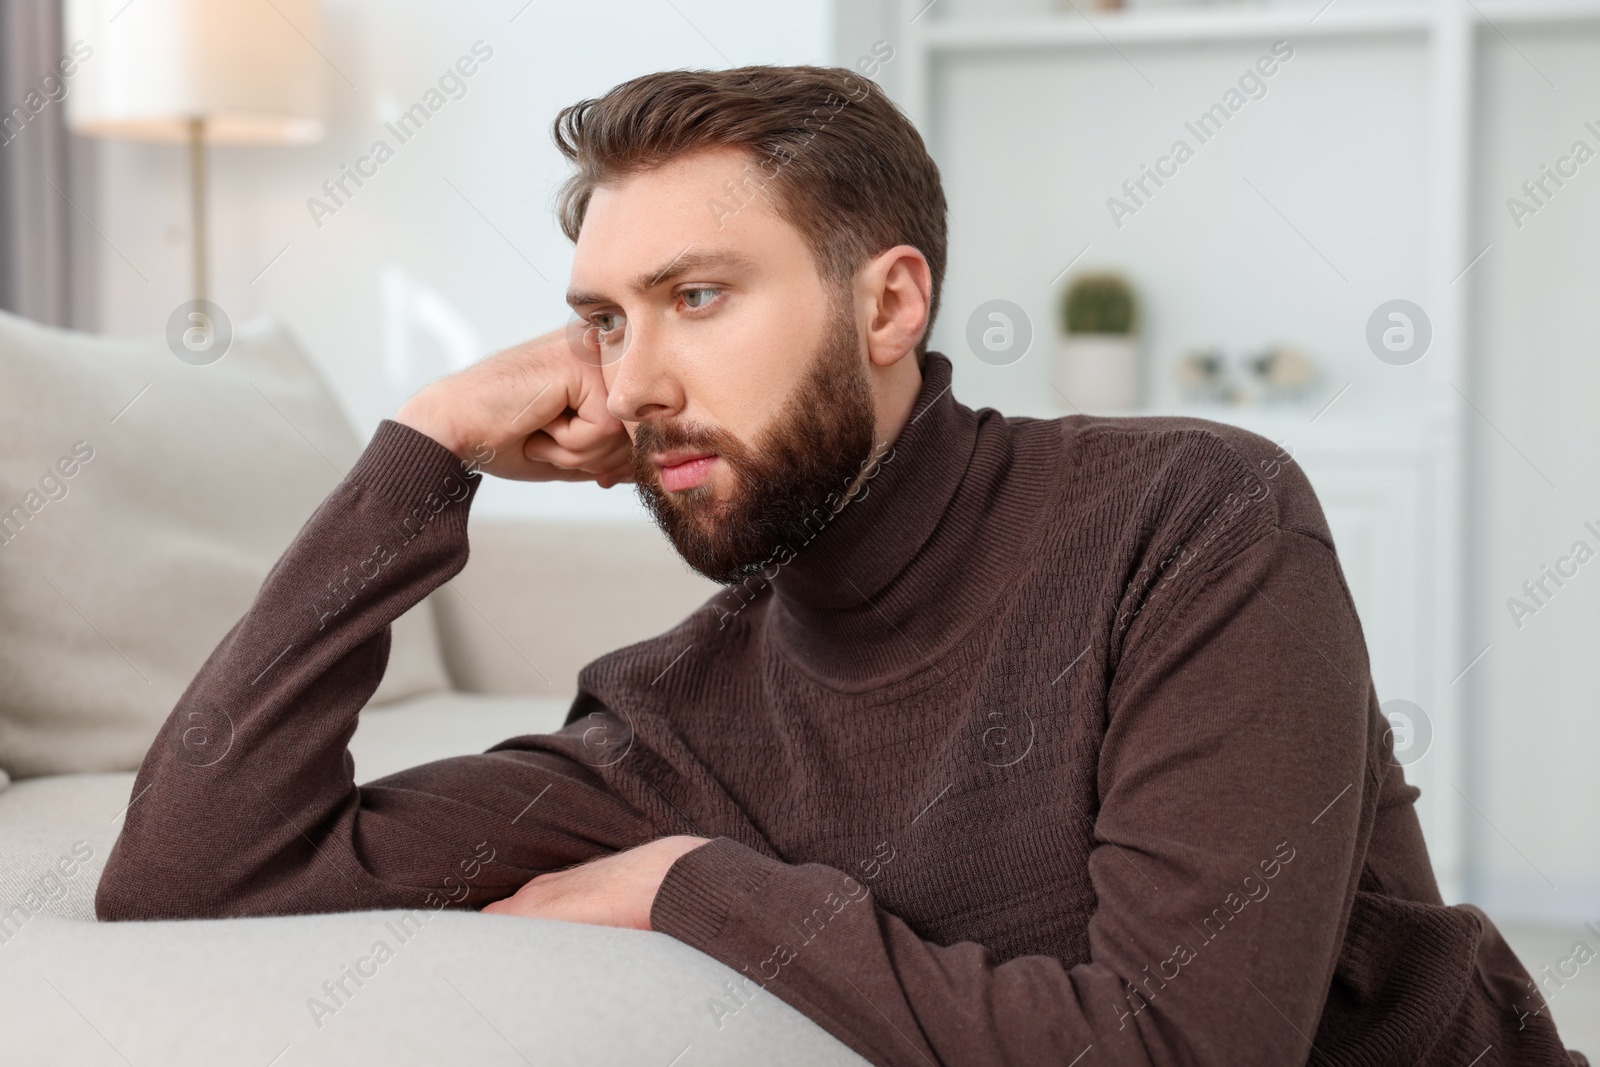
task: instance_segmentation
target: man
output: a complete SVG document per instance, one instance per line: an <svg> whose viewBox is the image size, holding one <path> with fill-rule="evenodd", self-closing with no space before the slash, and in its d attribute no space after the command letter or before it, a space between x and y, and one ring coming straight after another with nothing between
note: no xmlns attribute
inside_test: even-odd
<svg viewBox="0 0 1600 1067"><path fill-rule="evenodd" d="M249 915L417 905L437 885L460 907L661 931L708 953L797 1007L874 1063L1571 1063L1546 1013L1529 1010L1529 977L1481 911L1443 906L1372 684L1362 635L1319 504L1294 462L1260 436L1193 418L1017 420L955 401L949 360L925 347L945 269L945 197L921 139L874 84L840 69L760 68L648 75L561 113L555 141L578 169L562 193L561 219L576 248L569 299L580 320L427 387L380 427L360 460L306 525L179 703L140 770L129 815L96 896L102 919ZM674 630L586 666L565 728L355 786L345 744L386 665L389 623L462 568L478 467L504 477L633 481L685 560L729 587ZM226 758L189 759L184 737L225 714L233 732ZM487 841L494 857L461 880L457 867Z"/></svg>

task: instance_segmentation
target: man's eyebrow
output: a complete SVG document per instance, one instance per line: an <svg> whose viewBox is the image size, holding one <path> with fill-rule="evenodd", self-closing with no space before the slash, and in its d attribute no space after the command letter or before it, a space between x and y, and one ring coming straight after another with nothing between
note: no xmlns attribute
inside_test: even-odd
<svg viewBox="0 0 1600 1067"><path fill-rule="evenodd" d="M713 266L728 267L747 271L756 268L755 261L742 253L728 249L711 249L692 251L688 245L685 250L656 270L638 275L629 287L633 294L642 296L657 286L676 279L694 270ZM569 289L565 301L572 307L610 302L611 298L597 292Z"/></svg>

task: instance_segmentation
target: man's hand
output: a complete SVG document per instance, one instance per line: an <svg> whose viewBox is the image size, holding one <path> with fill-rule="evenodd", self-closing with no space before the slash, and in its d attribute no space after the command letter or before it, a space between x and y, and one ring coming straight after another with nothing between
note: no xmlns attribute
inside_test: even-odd
<svg viewBox="0 0 1600 1067"><path fill-rule="evenodd" d="M650 930L650 914L657 892L668 870L680 856L708 842L706 838L680 835L661 838L637 847L566 869L539 875L509 897L483 907L482 912L551 919L642 930Z"/></svg>
<svg viewBox="0 0 1600 1067"><path fill-rule="evenodd" d="M608 412L599 348L590 342L581 323L576 322L496 353L421 390L398 411L393 419L433 438L465 461L500 477L522 480L594 480L605 488L632 479L631 442L623 425Z"/></svg>

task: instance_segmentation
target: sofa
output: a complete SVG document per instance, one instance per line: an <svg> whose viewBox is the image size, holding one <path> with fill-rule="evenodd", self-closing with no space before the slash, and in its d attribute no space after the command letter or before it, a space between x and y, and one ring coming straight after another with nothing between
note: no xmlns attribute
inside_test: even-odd
<svg viewBox="0 0 1600 1067"><path fill-rule="evenodd" d="M207 655L244 611L273 563L363 446L323 379L285 328L266 318L238 326L222 358L201 365L177 357L164 338L113 339L54 329L0 313L0 1005L0 1054L7 1064L267 1065L376 1063L859 1064L864 1060L770 993L721 1023L707 1009L736 972L664 935L463 911L365 911L266 918L97 923L95 887L130 802L134 774L153 736ZM583 662L672 625L714 593L648 524L512 519L474 514L467 569L393 624L390 664L350 743L358 784L428 760L484 750L505 738L561 726Z"/></svg>

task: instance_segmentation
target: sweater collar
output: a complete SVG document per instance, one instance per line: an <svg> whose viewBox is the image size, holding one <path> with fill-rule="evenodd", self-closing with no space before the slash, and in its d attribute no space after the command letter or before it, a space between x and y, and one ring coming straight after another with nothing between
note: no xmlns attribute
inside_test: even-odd
<svg viewBox="0 0 1600 1067"><path fill-rule="evenodd" d="M907 422L888 450L877 449L876 473L867 468L868 479L781 571L773 583L784 601L822 611L850 608L878 594L901 572L932 533L959 483L974 441L975 427L958 418L951 390L951 364L942 354L927 352L922 385Z"/></svg>
<svg viewBox="0 0 1600 1067"><path fill-rule="evenodd" d="M789 658L818 678L844 688L866 688L928 664L938 652L976 623L1016 565L1020 550L1037 523L1046 477L1044 461L1025 464L1020 478L1012 423L992 410L974 411L957 402L951 391L952 364L941 354L927 352L922 386L906 425L878 462L877 473L773 577L772 637Z"/></svg>

